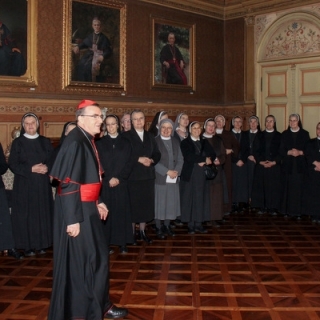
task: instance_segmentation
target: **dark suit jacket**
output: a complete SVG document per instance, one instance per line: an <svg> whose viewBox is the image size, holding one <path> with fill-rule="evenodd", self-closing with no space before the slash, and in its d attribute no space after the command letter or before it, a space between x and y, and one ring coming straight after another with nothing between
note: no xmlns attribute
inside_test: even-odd
<svg viewBox="0 0 320 320"><path fill-rule="evenodd" d="M161 157L161 155L154 137L150 132L144 131L144 140L142 141L136 131L133 128L129 131L121 133L124 137L130 141L132 148L132 152L133 168L128 180L144 180L155 179L155 171L154 166L157 164ZM149 167L147 167L138 162L139 157L147 157L153 159L154 163Z"/></svg>

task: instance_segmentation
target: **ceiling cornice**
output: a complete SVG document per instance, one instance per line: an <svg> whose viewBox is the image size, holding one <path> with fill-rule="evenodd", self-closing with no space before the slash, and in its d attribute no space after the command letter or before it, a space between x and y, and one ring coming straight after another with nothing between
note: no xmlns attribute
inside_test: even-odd
<svg viewBox="0 0 320 320"><path fill-rule="evenodd" d="M254 15L258 15L302 6L319 3L320 0L303 0L303 5L301 0L139 0L139 1L158 5L169 8L201 15L222 20L227 20Z"/></svg>

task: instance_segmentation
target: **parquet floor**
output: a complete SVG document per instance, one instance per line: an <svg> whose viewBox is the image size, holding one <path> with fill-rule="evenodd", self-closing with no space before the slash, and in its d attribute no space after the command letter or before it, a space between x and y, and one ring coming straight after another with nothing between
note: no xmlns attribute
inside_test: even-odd
<svg viewBox="0 0 320 320"><path fill-rule="evenodd" d="M320 319L320 226L306 219L299 222L266 215L259 216L253 213L247 213L240 215L231 215L221 228L210 227L208 234L188 235L186 227L175 228L176 236L165 240L157 240L149 225L149 232L155 241L150 246L140 242L136 247L130 246L128 254L119 254L116 247L110 263L111 277L110 282L111 288L110 293L114 303L128 307L130 313L126 319L147 320L212 320L216 319L295 320ZM5 256L0 256L0 319L39 320L46 319L51 289L52 275L52 251L45 255L32 258L26 258L21 262Z"/></svg>

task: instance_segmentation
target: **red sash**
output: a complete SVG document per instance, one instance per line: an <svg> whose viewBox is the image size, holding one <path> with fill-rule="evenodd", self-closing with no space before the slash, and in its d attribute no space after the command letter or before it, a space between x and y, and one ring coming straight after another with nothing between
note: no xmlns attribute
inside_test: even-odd
<svg viewBox="0 0 320 320"><path fill-rule="evenodd" d="M101 187L101 183L94 183L92 184L82 184L80 187L80 191L81 201L86 202L93 201L97 201L99 197Z"/></svg>
<svg viewBox="0 0 320 320"><path fill-rule="evenodd" d="M81 184L80 187L80 197L82 202L86 202L97 201L99 197L101 187L101 183L99 182L95 183L89 184ZM62 195L61 185L61 183L57 189L57 194ZM67 193L63 195L67 195L71 193ZM67 182L74 183L70 181L69 181Z"/></svg>

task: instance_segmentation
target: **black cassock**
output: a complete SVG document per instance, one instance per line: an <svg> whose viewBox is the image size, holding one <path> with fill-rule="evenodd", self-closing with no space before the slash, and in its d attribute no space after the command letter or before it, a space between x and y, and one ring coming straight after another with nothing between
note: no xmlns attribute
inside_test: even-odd
<svg viewBox="0 0 320 320"><path fill-rule="evenodd" d="M106 234L96 206L96 201L80 201L80 184L100 184L98 160L94 152L93 146L90 140L94 138L78 127L69 133L61 147L50 174L54 178L60 181L61 194L56 194L54 216L54 254L53 287L48 320L61 320L74 319L101 320L104 312L110 307L109 294L109 281L108 250ZM74 224L80 222L80 234L74 238L67 235L66 231L67 225Z"/></svg>
<svg viewBox="0 0 320 320"><path fill-rule="evenodd" d="M109 212L105 227L106 225L106 231L110 244L122 246L133 242L132 229L131 212L129 194L127 181L132 169L131 148L130 142L119 134L116 138L112 138L108 135L96 142L101 164L104 170L103 181L101 196L102 201L107 205ZM113 187L108 186L111 178L117 178L120 182L117 186Z"/></svg>
<svg viewBox="0 0 320 320"><path fill-rule="evenodd" d="M8 163L11 170L14 174L14 182L12 194L12 210L11 212L13 231L15 242L17 248L27 250L34 249L38 250L50 247L52 244L52 227L53 197L52 190L48 174L32 173L32 166L40 163L47 164L52 154L53 148L49 139L42 136L32 139L27 138L23 135L14 140L12 144Z"/></svg>

